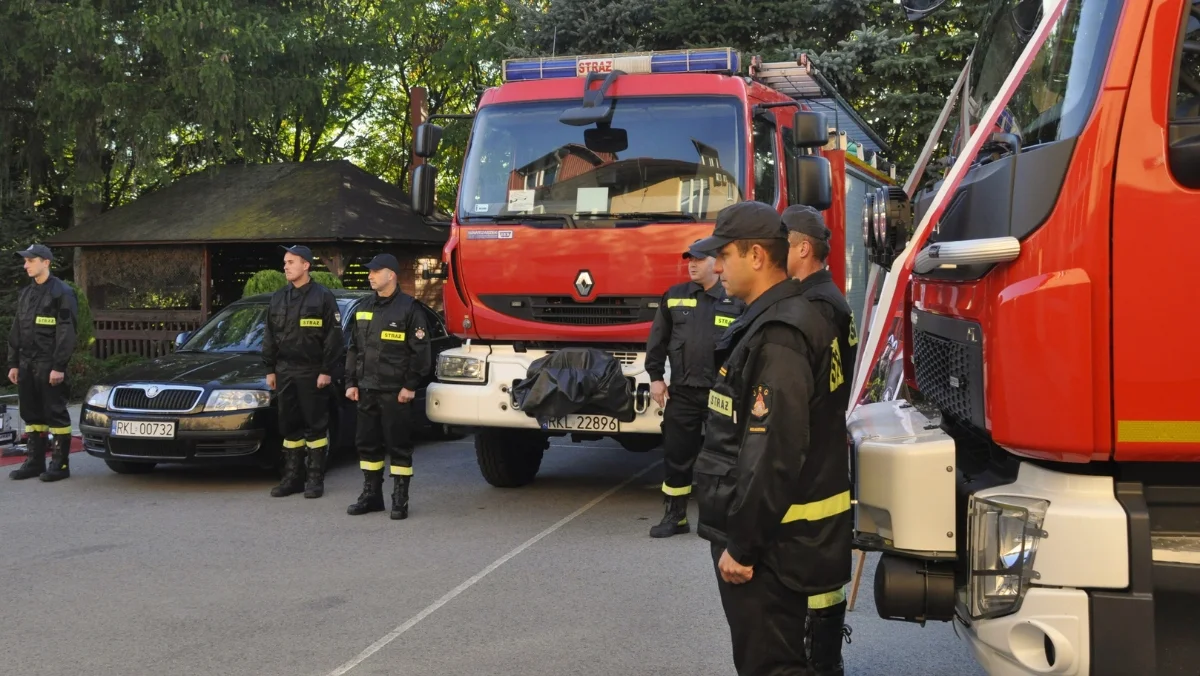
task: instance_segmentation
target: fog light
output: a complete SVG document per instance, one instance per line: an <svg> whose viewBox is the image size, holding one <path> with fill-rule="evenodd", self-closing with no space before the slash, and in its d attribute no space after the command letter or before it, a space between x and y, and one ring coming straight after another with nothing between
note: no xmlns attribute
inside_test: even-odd
<svg viewBox="0 0 1200 676"><path fill-rule="evenodd" d="M995 496L987 499L971 497L969 509L968 540L970 575L967 592L967 609L972 619L992 618L1010 614L1018 610L1030 583L1037 575L1033 568L1038 546L1045 533L1041 530L1050 501L1012 496Z"/></svg>

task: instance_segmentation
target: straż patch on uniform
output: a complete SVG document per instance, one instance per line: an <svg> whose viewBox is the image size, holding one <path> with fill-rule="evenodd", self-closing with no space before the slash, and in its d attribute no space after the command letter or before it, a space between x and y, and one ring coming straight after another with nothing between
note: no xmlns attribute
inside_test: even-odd
<svg viewBox="0 0 1200 676"><path fill-rule="evenodd" d="M770 390L767 386L759 383L752 391L754 398L754 403L750 411L753 416L757 418L763 418L769 414L770 410L769 406Z"/></svg>

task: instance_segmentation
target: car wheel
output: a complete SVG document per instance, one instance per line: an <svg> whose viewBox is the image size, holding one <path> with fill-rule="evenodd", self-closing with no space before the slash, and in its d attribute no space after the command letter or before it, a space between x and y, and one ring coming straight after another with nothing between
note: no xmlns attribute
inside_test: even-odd
<svg viewBox="0 0 1200 676"><path fill-rule="evenodd" d="M539 470L544 451L549 445L549 438L542 433L524 430L488 429L479 431L475 436L475 446L478 464L483 476L488 483L497 487L519 487L532 482Z"/></svg>
<svg viewBox="0 0 1200 676"><path fill-rule="evenodd" d="M631 452L639 453L643 453L651 451L659 447L662 443L663 438L661 434L623 434L617 436L617 440L623 448Z"/></svg>
<svg viewBox="0 0 1200 676"><path fill-rule="evenodd" d="M128 475L149 473L155 468L157 463L149 462L135 462L121 461L106 459L105 464L115 473Z"/></svg>

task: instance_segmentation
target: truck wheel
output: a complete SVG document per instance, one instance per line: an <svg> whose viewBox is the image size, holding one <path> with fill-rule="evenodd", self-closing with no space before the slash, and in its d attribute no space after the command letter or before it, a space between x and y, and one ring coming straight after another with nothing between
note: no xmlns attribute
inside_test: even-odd
<svg viewBox="0 0 1200 676"><path fill-rule="evenodd" d="M523 430L480 430L475 436L475 445L477 461L483 476L488 483L497 487L519 487L531 482L539 471L544 451L549 445L548 437L539 432L534 432Z"/></svg>
<svg viewBox="0 0 1200 676"><path fill-rule="evenodd" d="M155 467L157 463L149 462L130 462L105 459L105 464L115 473L129 475L150 473Z"/></svg>
<svg viewBox="0 0 1200 676"><path fill-rule="evenodd" d="M622 434L617 437L617 441L622 447L631 452L640 453L648 452L657 448L662 444L662 435L658 434Z"/></svg>

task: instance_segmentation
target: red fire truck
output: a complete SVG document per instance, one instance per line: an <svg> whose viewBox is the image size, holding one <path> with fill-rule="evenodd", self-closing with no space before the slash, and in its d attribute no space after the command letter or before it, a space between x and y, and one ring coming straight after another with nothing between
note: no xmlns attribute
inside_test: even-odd
<svg viewBox="0 0 1200 676"><path fill-rule="evenodd" d="M879 614L892 620L952 622L990 674L1197 675L1200 660L1200 363L1188 356L1200 326L1189 313L1198 293L1187 253L1200 211L1200 3L1190 0L994 0L967 69L959 105L959 126L987 144L956 162L943 195L936 183L907 200L903 190L880 195L864 226L879 236L871 254L896 274L909 274L899 319L905 376L912 398L859 405L848 418L855 449L857 540L861 547L882 552L874 587ZM923 222L902 258L897 258L914 222ZM917 14L941 3L904 0ZM974 135L987 109L987 132Z"/></svg>
<svg viewBox="0 0 1200 676"><path fill-rule="evenodd" d="M858 223L862 206L846 207L844 188L882 185L889 180L869 153L847 162L850 143L878 152L882 143L807 62L764 64L756 59L743 68L742 57L731 48L511 60L504 63L504 83L485 92L475 115L445 256L444 311L448 327L466 343L440 355L425 404L431 421L474 429L478 462L486 480L497 486L520 486L534 479L551 435L578 440L610 435L631 451L646 451L658 445L662 412L651 399L643 358L651 322L665 289L688 278L682 252L695 240L709 235L720 209L742 200L759 200L780 209L801 202L824 208L835 237L832 269L837 279L848 280L843 243L847 210ZM520 409L513 392L535 361L557 350L596 347L619 360L636 415L628 422L606 415L581 414L540 422ZM413 174L414 209L431 213L434 167L423 163ZM416 155L429 158L436 152L441 130L429 122L416 130ZM852 273L866 277L861 244L851 252Z"/></svg>

